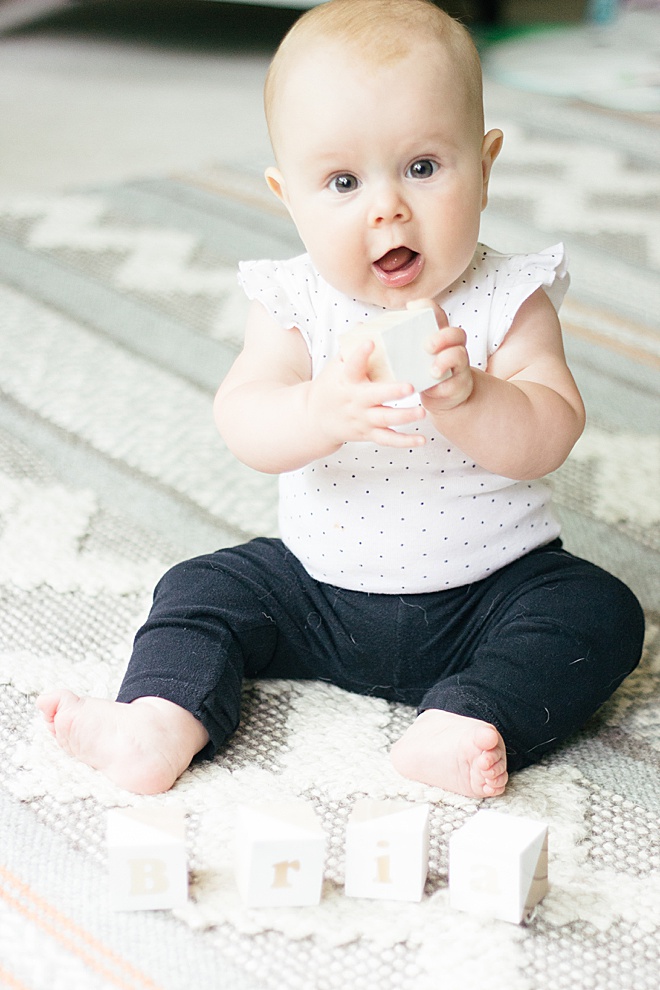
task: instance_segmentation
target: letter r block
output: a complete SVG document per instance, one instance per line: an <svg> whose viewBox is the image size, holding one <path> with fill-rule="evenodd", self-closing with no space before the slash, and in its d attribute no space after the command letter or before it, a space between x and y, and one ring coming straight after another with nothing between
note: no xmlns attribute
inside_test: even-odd
<svg viewBox="0 0 660 990"><path fill-rule="evenodd" d="M257 806L240 806L237 818L235 867L237 887L245 904L250 907L305 906L319 904L324 872L326 838L312 805L302 802Z"/></svg>
<svg viewBox="0 0 660 990"><path fill-rule="evenodd" d="M171 808L138 808L110 809L107 819L107 836L111 902L114 910L154 910L178 907L186 903L188 892L187 860L185 841L185 822L183 810Z"/></svg>
<svg viewBox="0 0 660 990"><path fill-rule="evenodd" d="M345 892L347 896L377 899L421 901L428 870L429 838L429 805L396 801L381 801L361 800L354 805L346 830Z"/></svg>
<svg viewBox="0 0 660 990"><path fill-rule="evenodd" d="M449 872L450 904L453 908L484 915L519 924L526 918L548 890L548 825L531 819L489 811L480 811L451 836L449 847Z"/></svg>

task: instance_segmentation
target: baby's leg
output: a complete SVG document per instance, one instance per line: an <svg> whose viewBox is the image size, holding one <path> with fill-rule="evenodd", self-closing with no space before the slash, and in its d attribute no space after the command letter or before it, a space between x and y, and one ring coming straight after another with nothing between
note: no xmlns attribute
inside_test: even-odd
<svg viewBox="0 0 660 990"><path fill-rule="evenodd" d="M138 793L151 794L168 790L189 765L194 756L208 744L211 734L203 709L203 698L220 684L228 669L220 641L223 633L217 616L213 617L209 603L217 604L220 569L213 569L203 557L176 565L159 581L149 617L136 636L133 652L117 701L79 696L66 689L43 693L36 702L57 742L69 755L97 769L122 788ZM238 708L233 714L232 731L238 723ZM239 693L243 671L238 669ZM212 654L219 658L214 665L209 658Z"/></svg>
<svg viewBox="0 0 660 990"><path fill-rule="evenodd" d="M415 721L391 750L392 764L403 776L453 792L476 798L499 796L504 792L508 780L505 744L500 734L494 726L481 720L436 709L427 709L419 715Z"/></svg>
<svg viewBox="0 0 660 990"><path fill-rule="evenodd" d="M150 615L136 636L133 653L116 701L79 697L66 689L42 694L37 703L56 739L66 752L99 770L123 788L140 793L156 793L170 788L198 752L211 759L239 725L243 677L254 677L267 668L279 648L286 660L295 653L283 627L294 604L278 600L298 584L286 571L293 559L278 540L263 539L177 564L158 582ZM277 676L297 676L295 667L280 667ZM308 646L303 647L302 656L314 655ZM303 604L303 617L311 610Z"/></svg>
<svg viewBox="0 0 660 990"><path fill-rule="evenodd" d="M620 581L594 565L551 545L520 559L471 589L477 605L470 617L469 649L463 658L462 668L439 680L422 698L421 714L393 750L394 763L408 776L479 797L503 792L506 775L533 764L579 730L639 662L643 635L643 616L635 597Z"/></svg>
<svg viewBox="0 0 660 990"><path fill-rule="evenodd" d="M37 699L37 703L58 743L68 754L105 774L112 782L129 791L144 794L155 794L168 790L188 766L195 755L208 743L209 737L205 727L187 711L166 699L145 697L128 704L93 698L81 698L65 689L44 693Z"/></svg>

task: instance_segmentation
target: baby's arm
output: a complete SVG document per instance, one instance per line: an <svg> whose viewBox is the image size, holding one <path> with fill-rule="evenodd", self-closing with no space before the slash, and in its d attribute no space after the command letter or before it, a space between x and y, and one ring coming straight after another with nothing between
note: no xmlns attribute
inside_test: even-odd
<svg viewBox="0 0 660 990"><path fill-rule="evenodd" d="M395 447L416 447L425 441L420 435L395 432L395 427L423 418L425 413L422 407L391 408L383 403L412 395L412 385L402 383L374 383L367 378L368 362L374 344L368 341L347 359L332 358L315 379L311 380L311 360L306 343L298 329L284 330L275 323L260 303L254 302L250 310L243 349L218 390L214 407L216 424L227 445L240 460L261 471L279 473L294 470L314 460L331 454L348 441L364 441Z"/></svg>
<svg viewBox="0 0 660 990"><path fill-rule="evenodd" d="M424 392L422 402L439 430L483 468L506 477L529 480L544 476L562 464L583 430L585 417L582 401L565 359L558 317L545 292L539 288L523 304L502 344L490 359L486 372L469 367L463 331L448 327L438 331L433 347L436 373L441 374L448 366L453 369L452 378Z"/></svg>

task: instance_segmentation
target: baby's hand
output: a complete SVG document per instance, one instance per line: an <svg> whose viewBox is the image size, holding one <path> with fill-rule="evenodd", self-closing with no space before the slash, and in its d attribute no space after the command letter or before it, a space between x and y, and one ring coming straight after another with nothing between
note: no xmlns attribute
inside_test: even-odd
<svg viewBox="0 0 660 990"><path fill-rule="evenodd" d="M345 358L337 357L328 362L320 373L310 384L308 404L309 413L318 430L333 443L339 446L346 442L371 442L375 444L401 448L421 447L425 438L418 433L399 433L396 428L424 418L426 410L420 405L395 408L384 404L413 395L413 386L405 383L387 382L372 382L369 378L369 361L374 348L374 342L368 340L361 344Z"/></svg>
<svg viewBox="0 0 660 990"><path fill-rule="evenodd" d="M435 356L431 373L440 380L449 371L451 376L421 393L423 405L431 412L452 409L466 401L471 395L473 388L473 379L466 347L466 335L464 330L458 327L450 327L445 313L436 303L429 299L425 299L409 304L408 308L431 307L435 312L439 330L429 338L427 345L429 353Z"/></svg>

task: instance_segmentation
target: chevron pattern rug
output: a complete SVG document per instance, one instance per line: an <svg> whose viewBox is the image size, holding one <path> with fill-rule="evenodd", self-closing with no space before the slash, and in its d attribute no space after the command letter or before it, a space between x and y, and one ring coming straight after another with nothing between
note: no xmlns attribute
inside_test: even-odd
<svg viewBox="0 0 660 990"><path fill-rule="evenodd" d="M22 990L139 990L185 990L200 985L233 990L505 990L657 990L660 967L660 647L660 436L660 222L660 132L654 119L606 113L557 99L532 98L490 85L488 114L507 132L507 147L495 177L482 238L502 250L532 250L564 238L572 260L573 286L564 311L567 350L591 414L585 435L553 481L569 548L610 568L631 584L647 609L649 631L643 665L577 738L543 763L518 775L491 808L544 820L550 825L550 892L523 927L449 910L446 851L451 833L477 811L481 803L401 780L389 766L387 749L414 714L403 706L346 694L326 685L281 682L246 685L244 724L214 763L196 766L165 796L137 799L61 754L35 715L34 697L53 683L110 698L116 690L156 579L176 559L275 531L275 482L238 466L215 434L210 413L213 392L237 351L245 309L233 275L238 258L290 255L300 249L294 231L261 185L257 168L209 168L194 175L153 178L105 188L0 203L0 857L0 986ZM289 798L312 802L329 837L323 899L315 909L246 909L236 893L232 873L235 811L239 803ZM430 802L432 862L420 905L354 900L343 896L344 828L353 803L363 797ZM172 805L185 810L191 887L187 907L173 912L116 913L109 906L104 822L110 807Z"/></svg>

